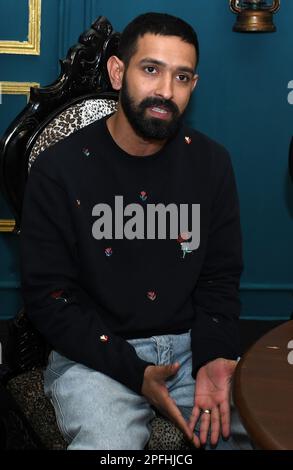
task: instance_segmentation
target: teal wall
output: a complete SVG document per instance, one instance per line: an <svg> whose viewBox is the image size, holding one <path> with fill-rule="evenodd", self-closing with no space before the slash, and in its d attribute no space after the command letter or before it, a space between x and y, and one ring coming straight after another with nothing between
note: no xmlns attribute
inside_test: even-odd
<svg viewBox="0 0 293 470"><path fill-rule="evenodd" d="M293 130L293 100L290 106L288 83L293 79L293 1L283 1L280 10L275 17L277 32L273 34L248 35L231 32L236 17L229 11L228 0L186 0L182 2L171 0L42 0L41 56L29 56L0 54L0 81L32 81L47 85L58 76L58 59L64 57L68 48L99 14L109 18L116 30L121 31L127 22L138 14L147 11L162 11L177 15L190 22L198 32L201 50L201 61L198 69L200 80L186 117L188 123L220 142L230 151L239 189L244 246L245 269L241 281L242 318L288 318L293 310L293 248L293 188L287 174L288 149ZM22 303L19 294L18 242L16 235L0 234L0 317L11 317ZM25 40L28 0L0 0L1 13L0 28L0 39ZM25 103L25 97L7 95L3 97L0 107L0 134ZM11 218L5 203L0 201L0 218ZM14 23L8 24L7 18L13 16L13 11L17 12Z"/></svg>

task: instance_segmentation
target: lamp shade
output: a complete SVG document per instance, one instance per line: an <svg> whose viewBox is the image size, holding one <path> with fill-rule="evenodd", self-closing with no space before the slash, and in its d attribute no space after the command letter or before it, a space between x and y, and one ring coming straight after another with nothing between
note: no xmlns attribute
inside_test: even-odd
<svg viewBox="0 0 293 470"><path fill-rule="evenodd" d="M237 19L232 31L237 32L275 32L276 28L273 22L273 15L277 12L280 7L280 0L262 1L264 0L230 0L230 8L233 13L237 14Z"/></svg>

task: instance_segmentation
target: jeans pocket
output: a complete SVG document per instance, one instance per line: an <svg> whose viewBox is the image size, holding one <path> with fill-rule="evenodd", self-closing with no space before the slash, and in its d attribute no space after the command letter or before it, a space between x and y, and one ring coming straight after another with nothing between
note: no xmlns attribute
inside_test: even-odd
<svg viewBox="0 0 293 470"><path fill-rule="evenodd" d="M60 376L63 374L59 371L60 367L60 365L57 357L57 353L55 351L51 351L48 360L47 370L51 372L56 376Z"/></svg>
<svg viewBox="0 0 293 470"><path fill-rule="evenodd" d="M137 339L133 339L127 340L134 348L138 357L146 362L157 363L157 359L156 355L155 344L152 338L135 338Z"/></svg>

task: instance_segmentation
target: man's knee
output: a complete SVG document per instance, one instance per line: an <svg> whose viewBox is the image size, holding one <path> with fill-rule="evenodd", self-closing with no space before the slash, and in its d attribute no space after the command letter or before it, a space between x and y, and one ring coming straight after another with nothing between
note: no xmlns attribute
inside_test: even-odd
<svg viewBox="0 0 293 470"><path fill-rule="evenodd" d="M109 421L105 427L98 424L95 426L84 424L78 431L70 443L67 449L70 450L143 450L146 446L150 438L150 425L130 426L125 427Z"/></svg>

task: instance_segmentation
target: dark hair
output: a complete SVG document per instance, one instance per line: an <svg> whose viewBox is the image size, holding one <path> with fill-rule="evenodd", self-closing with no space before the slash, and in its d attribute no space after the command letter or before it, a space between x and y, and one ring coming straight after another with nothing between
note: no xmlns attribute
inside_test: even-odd
<svg viewBox="0 0 293 470"><path fill-rule="evenodd" d="M120 43L118 53L119 58L124 62L127 67L131 58L136 53L137 42L138 38L143 36L148 33L164 36L178 36L185 42L194 45L196 51L197 65L199 60L199 47L197 35L193 28L183 20L177 17L164 13L158 13L150 12L138 16L127 25L121 35Z"/></svg>

